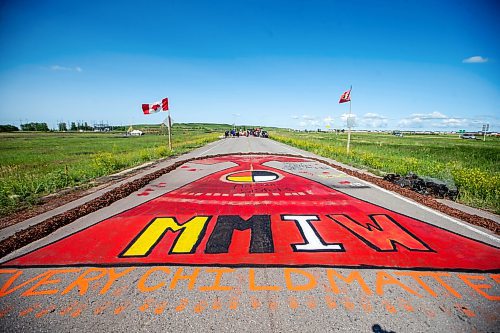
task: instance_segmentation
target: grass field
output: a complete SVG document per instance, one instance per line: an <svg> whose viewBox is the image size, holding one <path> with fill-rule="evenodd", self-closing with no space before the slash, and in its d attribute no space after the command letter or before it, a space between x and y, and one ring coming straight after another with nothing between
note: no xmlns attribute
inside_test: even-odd
<svg viewBox="0 0 500 333"><path fill-rule="evenodd" d="M36 202L41 196L52 193L67 187L84 184L95 178L106 175L153 160L173 155L178 155L206 144L217 139L224 125L182 124L176 124L173 128L173 153L168 149L166 136L150 134L138 137L123 137L123 133L35 133L31 132L13 133L0 133L0 214L5 215ZM141 125L133 127L141 130Z"/></svg>
<svg viewBox="0 0 500 333"><path fill-rule="evenodd" d="M390 134L372 133L353 133L351 139L351 154L346 153L347 134L308 132L292 132L283 130L270 133L273 139L344 163L367 169L377 174L392 173L405 174L412 172L420 176L438 179L455 186L459 189L459 196L458 201L471 206L490 210L500 214L500 138L487 138L486 142L478 140L464 140L455 135L407 135L403 137L396 137Z"/></svg>
<svg viewBox="0 0 500 333"><path fill-rule="evenodd" d="M122 133L0 133L0 214L5 215L34 203L42 196L67 187L85 184L98 177L111 174L142 163L160 158L183 153L217 139L231 125L203 124L175 124L173 131L173 153L168 150L166 136L150 134L139 137L122 137ZM347 134L294 132L274 129L269 132L273 139L348 164L367 169L377 174L414 172L420 176L439 179L460 189L459 202L500 213L500 138L489 138L485 141L461 140L455 135L408 135L402 138L380 133L353 133L351 154L346 154ZM158 127L135 125L137 129L157 130Z"/></svg>

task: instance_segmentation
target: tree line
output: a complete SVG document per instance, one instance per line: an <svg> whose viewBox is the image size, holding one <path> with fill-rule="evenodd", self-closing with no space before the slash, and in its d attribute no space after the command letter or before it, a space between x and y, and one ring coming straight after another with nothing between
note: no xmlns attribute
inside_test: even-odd
<svg viewBox="0 0 500 333"><path fill-rule="evenodd" d="M69 130L72 131L77 131L81 130L85 131L89 131L94 129L94 127L90 126L89 126L87 122L82 123L78 122L72 122L71 121ZM58 127L59 131L68 131L67 124L64 122L60 123L59 122Z"/></svg>
<svg viewBox="0 0 500 333"><path fill-rule="evenodd" d="M30 122L31 123L21 124L20 126L22 131L51 131L48 127L47 123ZM18 127L13 125L8 124L6 125L0 125L0 132L13 132L21 130Z"/></svg>
<svg viewBox="0 0 500 333"><path fill-rule="evenodd" d="M19 131L19 128L13 125L12 125L6 124L8 125L0 125L0 132L10 132Z"/></svg>
<svg viewBox="0 0 500 333"><path fill-rule="evenodd" d="M71 122L68 130L68 124L65 122L59 122L58 125L58 131L92 131L95 129L97 129L105 131L118 130L118 131L125 130L125 126L111 126L102 124L97 126L91 126L86 122L81 123L79 122ZM0 125L0 132L15 132L20 130L25 131L34 131L47 132L52 130L48 126L46 122L31 122L29 123L21 124L20 129L16 126L8 124L6 125Z"/></svg>

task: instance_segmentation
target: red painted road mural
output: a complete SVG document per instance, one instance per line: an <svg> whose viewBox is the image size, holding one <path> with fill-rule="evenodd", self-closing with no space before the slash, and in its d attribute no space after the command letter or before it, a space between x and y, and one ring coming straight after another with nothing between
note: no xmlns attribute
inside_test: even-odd
<svg viewBox="0 0 500 333"><path fill-rule="evenodd" d="M215 173L105 220L44 247L10 261L3 266L140 265L159 265L286 266L373 267L416 269L463 270L494 271L499 269L499 249L355 198L314 181L267 166L266 162L311 163L309 160L279 156L224 156L195 162L207 166L225 162L234 162L235 166ZM197 172L192 163L181 167L192 172Z"/></svg>

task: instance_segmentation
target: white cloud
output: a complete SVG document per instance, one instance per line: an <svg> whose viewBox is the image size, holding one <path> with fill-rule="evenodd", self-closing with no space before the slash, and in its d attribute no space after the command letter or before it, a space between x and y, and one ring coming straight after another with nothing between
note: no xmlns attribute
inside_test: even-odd
<svg viewBox="0 0 500 333"><path fill-rule="evenodd" d="M414 118L405 118L399 121L398 124L400 126L413 128L414 127L422 127L423 120L422 119L417 117L412 117Z"/></svg>
<svg viewBox="0 0 500 333"><path fill-rule="evenodd" d="M461 118L450 118L448 119L444 119L442 122L443 125L447 127L460 126L465 126L469 124L471 122L467 119Z"/></svg>
<svg viewBox="0 0 500 333"><path fill-rule="evenodd" d="M497 121L477 118L468 118L452 116L448 116L436 111L428 114L413 114L408 117L401 119L398 123L399 126L403 128L435 128L458 129L462 129L466 128L473 129L484 123L494 123Z"/></svg>
<svg viewBox="0 0 500 333"><path fill-rule="evenodd" d="M330 125L332 124L333 120L333 118L329 116L328 116L324 118L323 121L324 124L329 126Z"/></svg>
<svg viewBox="0 0 500 333"><path fill-rule="evenodd" d="M51 70L58 71L67 71L71 70L70 68L57 65L54 65L50 67Z"/></svg>
<svg viewBox="0 0 500 333"><path fill-rule="evenodd" d="M50 70L55 71L69 71L82 72L83 70L82 68L78 66L76 67L68 67L57 65L52 65L50 68Z"/></svg>
<svg viewBox="0 0 500 333"><path fill-rule="evenodd" d="M484 58L481 56L473 56L468 58L467 58L462 61L464 63L484 63L488 62L488 58Z"/></svg>
<svg viewBox="0 0 500 333"><path fill-rule="evenodd" d="M296 116L292 116L293 119L300 119L299 126L302 127L320 127L321 125L320 119L319 121L316 116L307 115L303 115L300 117Z"/></svg>
<svg viewBox="0 0 500 333"><path fill-rule="evenodd" d="M360 122L364 127L375 128L387 127L388 123L388 118L382 115L375 113L366 113L361 117Z"/></svg>
<svg viewBox="0 0 500 333"><path fill-rule="evenodd" d="M439 112L435 111L427 115L424 115L424 119L444 119L448 118L447 116Z"/></svg>
<svg viewBox="0 0 500 333"><path fill-rule="evenodd" d="M345 122L349 117L354 118L356 118L356 114L353 114L345 113L341 115L341 120Z"/></svg>
<svg viewBox="0 0 500 333"><path fill-rule="evenodd" d="M363 115L363 118L368 119L385 119L387 118L383 116L375 113L367 113Z"/></svg>
<svg viewBox="0 0 500 333"><path fill-rule="evenodd" d="M426 114L419 113L413 114L409 117L412 118L419 118L423 120L445 119L448 118L447 116L439 112L435 111L434 112Z"/></svg>
<svg viewBox="0 0 500 333"><path fill-rule="evenodd" d="M446 122L453 118L447 116L437 111L425 114L423 113L418 113L412 114L408 117L401 119L398 123L399 126L414 128L428 127L428 125L438 126L440 127L447 126Z"/></svg>

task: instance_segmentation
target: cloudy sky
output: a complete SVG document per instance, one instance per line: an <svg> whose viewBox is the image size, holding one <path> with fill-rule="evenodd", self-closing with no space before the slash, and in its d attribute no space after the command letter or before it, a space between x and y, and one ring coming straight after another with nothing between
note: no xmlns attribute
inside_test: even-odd
<svg viewBox="0 0 500 333"><path fill-rule="evenodd" d="M337 103L340 95L352 85L352 112L357 129L400 129L479 130L483 123L489 123L492 130L500 130L500 80L499 5L494 1L281 1L266 0L212 1L170 0L166 1L38 1L19 0L0 3L0 124L41 121L55 127L58 121L108 122L112 124L159 123L165 118L164 114L142 115L141 104L169 97L173 117L176 122L208 122L249 124L307 129L345 127L350 105Z"/></svg>

